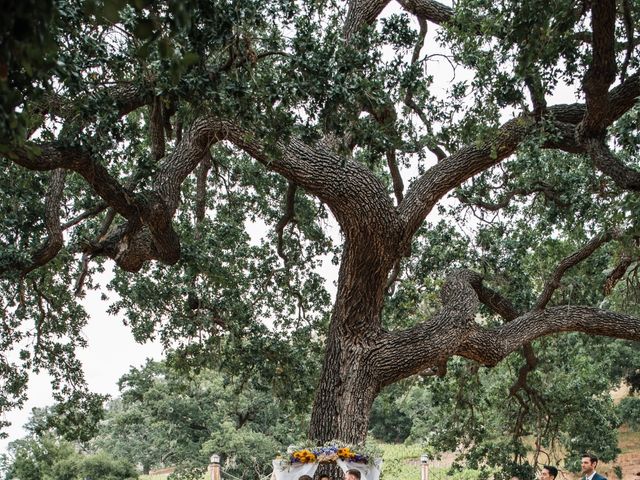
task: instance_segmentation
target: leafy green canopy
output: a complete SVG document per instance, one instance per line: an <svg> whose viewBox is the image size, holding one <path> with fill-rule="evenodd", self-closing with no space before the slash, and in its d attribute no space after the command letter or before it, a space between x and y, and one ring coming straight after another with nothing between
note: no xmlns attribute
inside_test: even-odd
<svg viewBox="0 0 640 480"><path fill-rule="evenodd" d="M177 467L175 477L201 479L212 452L221 454L224 471L239 478L261 478L268 474L274 454L303 439L308 417L293 400L279 400L268 385L258 382L258 376L229 375L206 369L196 375L187 375L162 363L149 361L144 367L132 369L119 380L120 396L107 404L103 419L99 422L92 438L72 442L68 439L70 431L59 423L59 413L57 407L35 412L28 426L29 436L11 443L3 464L6 479L74 479L81 474L103 478L137 478L137 472L129 467L136 464L144 474L155 468ZM92 465L102 462L104 471L100 474L90 472ZM118 468L129 473L118 473Z"/></svg>
<svg viewBox="0 0 640 480"><path fill-rule="evenodd" d="M47 426L48 420L52 413L45 410L35 410L26 428L30 435L10 443L8 453L0 455L0 472L4 473L3 479L10 480L80 480L88 478L98 478L108 480L129 480L138 478L138 473L134 465L126 460L104 452L87 452L80 449L78 444L65 440L57 434L55 430Z"/></svg>
<svg viewBox="0 0 640 480"><path fill-rule="evenodd" d="M285 113L294 105L299 108L305 87L296 95L291 90L297 71L295 56L283 55L276 70L269 62L252 68L255 53L278 56L280 48L306 49L319 29L318 4L303 7L289 2L183 2L164 7L141 2L69 2L56 2L54 11L26 42L40 53L51 51L56 61L51 64L42 59L29 78L28 57L12 57L31 84L39 86L36 93L25 89L23 83L2 82L2 86L21 96L16 108L5 109L13 116L2 125L2 138L17 141L26 130L38 128L38 137L48 140L57 136L72 145L89 144L114 176L126 178L144 191L159 166L149 156L149 114L137 111L121 119L107 93L123 89L144 90L171 103L181 101L174 129L187 122L205 106L223 114L232 112L260 123L256 116L265 109L283 118L273 124L286 129L291 122ZM302 361L318 352L319 336L309 337L324 324L329 298L320 275L314 272L324 255L332 255L336 249L323 229L327 216L325 206L297 192L295 223L285 230L282 245L288 259L285 266L270 238L282 215L281 199L288 186L285 181L222 146L213 152L212 171L208 178L204 218L195 219L197 180L191 177L181 185L182 203L174 221L181 234L181 261L173 267L150 263L136 276L117 269L109 287L117 296L110 313L122 315L139 342L158 337L167 348L173 349L175 364L199 367L215 364L234 372L256 370L282 380L280 390L308 404L317 361ZM99 257L85 268L81 254L104 223L104 206L81 179L70 175L64 187L64 217L73 224L65 233L69 244L47 266L24 275L24 266L30 263L32 247L46 242L45 210L41 200L47 193L47 175L29 175L3 158L0 248L2 336L0 360L3 381L1 409L22 403L29 369L50 369L59 401L73 399L84 380L74 350L86 346L81 331L89 317L77 300L85 288L103 288L95 274L112 271ZM60 131L59 123L41 120L57 107L63 97L72 101L64 106L77 116ZM72 223L86 211L95 212L80 222ZM328 71L330 67L319 61L315 68ZM326 35L338 35L335 24ZM275 139L282 133L277 130L269 134ZM250 233L264 229L258 238Z"/></svg>
<svg viewBox="0 0 640 480"><path fill-rule="evenodd" d="M393 151L398 164L424 173L432 156L492 141L492 156L506 132L495 128L512 111L524 113L511 127L524 128L536 121L534 132L500 165L481 172L453 192L453 208L440 207L444 222L424 225L413 239L412 255L402 261L400 281L388 289L383 322L390 330L413 325L438 309L437 293L451 267L471 267L483 273L524 312L532 308L556 265L594 236L615 227L624 232L566 274L550 305L600 304L635 312L638 298L627 294L636 286L638 197L596 171L585 156L546 150L547 144L567 140L551 115L542 116L547 96L563 83L577 91L592 60L586 3L460 0L438 35L450 61L469 73L437 95L428 57L420 59L421 33L406 14L392 15L344 40L344 8L329 1L201 1L173 2L60 0L51 7L47 2L22 2L2 21L0 69L2 168L0 172L0 250L2 334L0 341L0 410L22 402L28 370L50 369L62 404L60 418L73 420L102 399L80 396L83 378L74 350L84 345L81 333L88 316L75 299L87 288L100 288L98 274L111 269L102 241L107 233L133 226L114 213L79 175L67 175L60 208L65 240L60 252L43 264L37 248L47 240L50 175L19 169L12 160L27 138L85 149L108 173L144 199L151 198L165 149L174 150L195 119L205 113L249 125L244 141L260 138L266 152L276 158L281 144L294 137L306 141L339 137L335 150L345 154L369 168L387 188L393 184L387 153ZM302 411L310 401L328 317L329 297L317 270L323 258L335 259L340 250L328 234L326 205L300 191L294 191L295 219L279 229L290 188L283 178L262 168L235 149L217 144L211 152L203 197L197 171L180 184L181 201L172 220L181 240L180 260L172 266L147 261L136 274L117 268L109 288L118 295L111 310L129 324L139 342L158 337L171 352L170 364L184 369L214 367L271 382L282 396L292 396ZM624 166L637 166L638 106L628 109L609 130L615 154ZM626 38L640 22L640 9L633 1L626 4L616 24L616 53L621 82L638 69L638 57L624 48ZM264 225L265 237L252 238L249 225ZM484 309L487 326L501 321ZM630 261L620 277L613 274L622 261ZM24 25L31 9L33 22ZM37 157L38 147L26 150Z"/></svg>
<svg viewBox="0 0 640 480"><path fill-rule="evenodd" d="M389 181L376 156L392 138L374 122L358 120L358 106L364 91L372 107L382 102L384 90L390 88L400 95L401 80L391 75L401 63L400 56L415 39L406 16L392 18L381 34L363 38L362 45L345 45L341 38L340 9L323 3L297 4L293 2L184 2L158 7L143 2L59 2L34 35L43 40L26 39L42 62L22 81L39 87L33 92L10 82L1 84L21 98L5 110L20 121L6 120L1 137L14 144L33 132L44 141L56 138L70 146L86 144L111 174L144 191L159 167L150 154L150 112L137 110L121 118L122 105L114 105L112 94L123 91L161 97L166 110L177 104L170 141L202 110L248 120L258 134L274 142L295 132L312 139L324 130L339 130L352 121L354 134L374 143L358 154ZM330 299L316 270L323 258L339 253L328 234L326 206L298 191L295 197L295 221L284 230L282 248L288 259L283 262L273 237L276 225L281 221L286 183L229 148L217 147L212 153L212 172L208 177L204 219L193 218L198 201L197 179L189 176L181 188L182 201L174 221L181 238L181 260L173 268L150 262L135 276L118 269L109 287L118 295L110 313L121 314L139 342L156 337L176 352L173 360L185 366L217 364L236 372L248 366L269 370L272 376L287 379L286 394L297 392L308 402L315 363L300 361L319 348L321 337L315 334L325 323ZM44 198L47 194L48 174L30 174L3 158L0 250L3 326L2 351L14 353L0 358L5 384L2 409L22 403L29 369L50 369L58 400L71 399L84 380L74 351L85 346L81 331L89 317L76 299L87 288L102 288L97 274L112 271L99 255L86 266L84 253L104 229L110 215L92 190L78 176L68 176L64 188L63 226L66 244L51 263L30 272L34 248L47 242ZM397 58L383 64L385 74L379 78L377 68L385 44L401 48ZM28 75L27 59L15 57L16 69ZM266 227L264 239L251 238L254 225ZM291 379L304 379L303 387L289 388Z"/></svg>

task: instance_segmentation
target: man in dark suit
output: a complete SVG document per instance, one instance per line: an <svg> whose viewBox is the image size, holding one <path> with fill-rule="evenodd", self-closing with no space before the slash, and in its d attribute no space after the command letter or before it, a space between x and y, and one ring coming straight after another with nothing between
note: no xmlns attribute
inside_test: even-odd
<svg viewBox="0 0 640 480"><path fill-rule="evenodd" d="M598 459L595 455L586 453L581 456L581 464L583 478L582 476L581 480L608 480L603 476L598 474L595 470L597 466Z"/></svg>

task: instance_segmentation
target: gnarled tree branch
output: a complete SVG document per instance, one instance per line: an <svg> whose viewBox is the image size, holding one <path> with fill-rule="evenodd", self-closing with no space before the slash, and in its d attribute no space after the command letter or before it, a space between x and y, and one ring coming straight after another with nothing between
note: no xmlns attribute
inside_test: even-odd
<svg viewBox="0 0 640 480"><path fill-rule="evenodd" d="M518 145L530 132L534 127L534 120L529 117L520 117L504 124L495 135L494 139L479 146L471 145L464 147L432 167L415 182L398 208L402 219L406 224L406 238L411 238L424 219L438 201L447 193L472 176L499 162L514 152Z"/></svg>
<svg viewBox="0 0 640 480"><path fill-rule="evenodd" d="M152 89L147 85L141 85L130 83L105 88L89 93L82 97L78 98L72 103L68 103L59 95L51 93L44 96L43 100L34 107L35 111L44 114L49 114L67 120L76 121L76 118L79 114L78 106L90 103L99 104L102 102L97 100L105 100L109 102L117 112L119 118L145 105L152 103L153 97ZM89 113L89 118L84 118L80 121L83 123L93 120L92 113ZM89 102L90 99L95 102Z"/></svg>
<svg viewBox="0 0 640 480"><path fill-rule="evenodd" d="M528 344L540 337L554 333L574 331L597 335L636 340L640 340L640 319L632 316L586 306L561 306L535 310L519 316L511 304L489 289L482 286L482 277L475 272L462 270L456 272L447 279L442 292L443 308L429 320L404 331L381 334L377 346L374 350L372 363L381 383L385 385L438 364L452 355L460 355L474 360L484 365L493 366L511 353L522 347L529 348ZM510 321L497 328L486 328L475 322L478 299L488 304L492 310L499 312Z"/></svg>
<svg viewBox="0 0 640 480"><path fill-rule="evenodd" d="M14 162L28 169L43 171L58 169L70 170L79 173L104 201L114 208L118 213L128 219L134 219L138 217L141 207L134 195L120 184L111 174L84 149L75 147L66 147L59 144L49 143L35 145L36 152L21 148L16 149L12 158Z"/></svg>
<svg viewBox="0 0 640 480"><path fill-rule="evenodd" d="M498 328L492 330L476 325L457 354L470 358L488 366L493 366L526 343L547 335L555 333L576 331L593 335L599 335L638 341L640 337L640 319L632 316L591 307L583 306L558 306L529 312Z"/></svg>
<svg viewBox="0 0 640 480"><path fill-rule="evenodd" d="M363 26L371 24L375 21L378 16L389 2L389 0L350 0L348 3L348 10L343 29L344 37L348 39Z"/></svg>
<svg viewBox="0 0 640 480"><path fill-rule="evenodd" d="M48 235L47 239L41 247L32 255L31 264L23 268L22 275L25 275L37 268L44 265L53 259L58 253L63 245L63 236L60 221L60 208L65 184L66 172L61 169L55 169L51 176L50 183L45 202L45 223Z"/></svg>
<svg viewBox="0 0 640 480"><path fill-rule="evenodd" d="M453 9L439 2L431 0L398 0L404 9L422 19L427 20L436 24L442 25L450 21L453 16Z"/></svg>
<svg viewBox="0 0 640 480"><path fill-rule="evenodd" d="M619 237L622 233L618 230L609 230L594 237L580 249L576 251L562 260L555 269L550 279L546 282L542 292L538 298L534 306L533 310L540 310L546 307L556 289L560 286L560 282L566 271L591 256L599 247L608 242Z"/></svg>
<svg viewBox="0 0 640 480"><path fill-rule="evenodd" d="M583 85L586 101L586 113L579 127L579 136L582 138L601 137L606 127L611 123L608 92L610 85L614 82L616 74L615 49L615 34L616 4L615 0L601 0L593 3L591 10L592 16L593 46L593 56L591 65L584 78Z"/></svg>
<svg viewBox="0 0 640 480"><path fill-rule="evenodd" d="M604 295L610 295L610 294L617 283L622 279L633 262L633 257L628 254L623 254L615 268L611 272L608 276L603 287L603 291Z"/></svg>
<svg viewBox="0 0 640 480"><path fill-rule="evenodd" d="M560 199L558 193L554 190L552 186L544 182L536 182L536 186L528 189L523 188L519 188L512 190L506 192L502 199L494 203L485 202L480 200L472 200L462 194L458 194L457 197L459 201L467 205L476 206L488 211L497 211L507 207L515 196L527 196L536 193L542 193L546 199L556 204L560 207L566 207L569 205Z"/></svg>
<svg viewBox="0 0 640 480"><path fill-rule="evenodd" d="M623 164L620 160L616 158L602 138L590 138L582 142L590 155L593 165L599 170L608 176L622 189L634 191L640 191L640 172Z"/></svg>
<svg viewBox="0 0 640 480"><path fill-rule="evenodd" d="M288 258L283 249L283 241L284 229L295 217L295 197L297 186L293 183L289 182L285 198L285 210L283 215L278 222L275 228L277 236L277 250L278 254L286 264L288 262Z"/></svg>
<svg viewBox="0 0 640 480"><path fill-rule="evenodd" d="M98 162L85 150L78 148L70 148L52 144L38 145L39 155L20 147L15 151L14 162L33 170L49 170L57 168L63 168L74 171L83 176L101 198L119 214L128 219L128 224L119 229L111 235L108 244L102 243L100 247L92 249L93 253L107 252L123 269L137 271L145 260L153 258L172 264L178 260L180 253L178 237L171 225L171 218L167 213L167 208L162 198L153 194L142 197L138 197L122 185ZM142 261L130 261L131 245L138 244L130 238L141 230L142 225L146 226L151 234L149 238L153 245L153 256Z"/></svg>
<svg viewBox="0 0 640 480"><path fill-rule="evenodd" d="M62 230L65 230L80 223L86 219L93 217L99 214L109 207L105 202L101 202L92 207L87 210L66 222L61 226Z"/></svg>
<svg viewBox="0 0 640 480"><path fill-rule="evenodd" d="M386 152L387 162L392 179L394 193L398 204L402 203L403 197L403 193L404 187L402 178L397 164L395 150L391 149Z"/></svg>

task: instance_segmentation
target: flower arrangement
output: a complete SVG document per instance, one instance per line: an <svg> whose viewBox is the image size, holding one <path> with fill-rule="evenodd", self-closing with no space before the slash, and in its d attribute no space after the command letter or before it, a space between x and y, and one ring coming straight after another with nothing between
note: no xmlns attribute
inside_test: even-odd
<svg viewBox="0 0 640 480"><path fill-rule="evenodd" d="M308 449L301 449L303 450L298 450L292 453L291 458L291 462L293 463L297 462L302 463L311 463L316 461L317 455L313 452Z"/></svg>
<svg viewBox="0 0 640 480"><path fill-rule="evenodd" d="M322 446L316 446L296 447L289 450L288 459L288 463L293 464L316 463L334 463L339 459L345 461L367 464L378 454L370 448L361 448L342 444L338 442L329 442Z"/></svg>

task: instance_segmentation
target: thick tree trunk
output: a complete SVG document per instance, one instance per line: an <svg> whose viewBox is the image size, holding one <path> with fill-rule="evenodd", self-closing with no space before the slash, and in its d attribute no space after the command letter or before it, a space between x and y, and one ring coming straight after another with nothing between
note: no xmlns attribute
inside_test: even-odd
<svg viewBox="0 0 640 480"><path fill-rule="evenodd" d="M380 389L380 385L368 368L366 350L350 341L342 341L338 337L330 341L319 386L316 391L309 433L309 438L321 443L335 439L350 443L362 444L366 437L371 406Z"/></svg>
<svg viewBox="0 0 640 480"><path fill-rule="evenodd" d="M375 373L372 356L381 333L380 318L387 278L395 259L373 248L370 242L362 242L358 245L348 244L342 261L337 296L327 341L327 348L320 381L315 396L309 433L309 438L321 443L335 439L350 443L362 444L366 437L372 404L380 390L381 384Z"/></svg>

